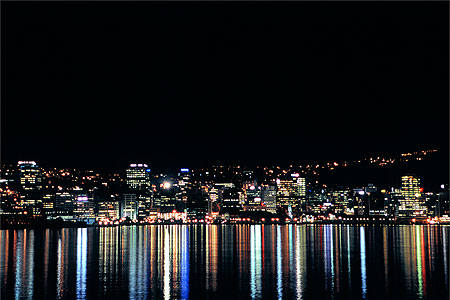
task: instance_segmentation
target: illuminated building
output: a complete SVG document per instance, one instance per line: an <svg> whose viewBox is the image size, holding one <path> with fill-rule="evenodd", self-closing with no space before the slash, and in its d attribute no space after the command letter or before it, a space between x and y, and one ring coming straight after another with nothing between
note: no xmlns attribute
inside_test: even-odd
<svg viewBox="0 0 450 300"><path fill-rule="evenodd" d="M441 185L441 190L438 194L438 198L436 202L435 215L440 218L445 216L448 220L449 215L450 217L449 210L449 192L448 185Z"/></svg>
<svg viewBox="0 0 450 300"><path fill-rule="evenodd" d="M150 170L147 164L130 164L130 167L126 171L126 181L128 186L131 190L138 191L149 191L151 187L150 180Z"/></svg>
<svg viewBox="0 0 450 300"><path fill-rule="evenodd" d="M279 179L276 180L277 186L277 205L281 207L287 208L290 206L293 208L297 208L301 203L301 199L306 199L306 183L304 179L299 177L298 174L292 174L292 179L283 180ZM303 196L302 198L300 197L301 193Z"/></svg>
<svg viewBox="0 0 450 300"><path fill-rule="evenodd" d="M74 196L74 207L73 212L75 217L79 220L83 220L85 221L89 219L93 219L95 218L94 213L94 204L93 197L92 195L84 194L79 194Z"/></svg>
<svg viewBox="0 0 450 300"><path fill-rule="evenodd" d="M399 206L400 200L402 197L402 193L401 189L397 188L391 188L391 190L389 194L390 198L389 207L389 211L390 211L392 216L398 217L399 215Z"/></svg>
<svg viewBox="0 0 450 300"><path fill-rule="evenodd" d="M73 215L74 205L74 196L71 194L67 192L63 192L61 193L56 193L55 198L55 214L58 216L64 216Z"/></svg>
<svg viewBox="0 0 450 300"><path fill-rule="evenodd" d="M226 189L228 190L224 190L222 197L222 204L225 211L229 211L238 210L241 206L239 202L239 196L238 192L234 189Z"/></svg>
<svg viewBox="0 0 450 300"><path fill-rule="evenodd" d="M306 197L306 179L302 177L300 177L298 178L299 188L299 196L302 198L300 199L305 199Z"/></svg>
<svg viewBox="0 0 450 300"><path fill-rule="evenodd" d="M353 189L353 196L354 198L353 203L353 207L354 215L359 216L367 215L365 214L368 213L368 209L366 207L366 194L364 189Z"/></svg>
<svg viewBox="0 0 450 300"><path fill-rule="evenodd" d="M43 196L42 208L42 212L44 215L51 216L55 214L55 199L54 195L48 194L47 194Z"/></svg>
<svg viewBox="0 0 450 300"><path fill-rule="evenodd" d="M338 190L334 191L331 191L327 193L328 198L333 204L334 212L337 214L344 213L348 207L348 205L350 200L349 195L350 191L346 190Z"/></svg>
<svg viewBox="0 0 450 300"><path fill-rule="evenodd" d="M322 203L327 201L326 192L323 188L315 187L308 190L307 201L307 207L306 212L311 213L319 213L321 210Z"/></svg>
<svg viewBox="0 0 450 300"><path fill-rule="evenodd" d="M239 201L239 194L238 189L236 189L234 184L232 183L217 183L216 182L215 187L217 187L219 191L219 200L222 205L223 211L226 212L233 214L237 213L242 206L241 205Z"/></svg>
<svg viewBox="0 0 450 300"><path fill-rule="evenodd" d="M42 176L41 171L37 165L34 161L18 161L20 184L23 190L38 190L42 188Z"/></svg>
<svg viewBox="0 0 450 300"><path fill-rule="evenodd" d="M262 201L261 194L261 187L258 187L254 185L251 185L245 190L246 194L246 204L249 205L261 205L261 199Z"/></svg>
<svg viewBox="0 0 450 300"><path fill-rule="evenodd" d="M426 208L423 200L421 196L420 179L411 175L406 176L402 176L402 183L401 192L402 196L399 201L399 217L411 217L426 216Z"/></svg>
<svg viewBox="0 0 450 300"><path fill-rule="evenodd" d="M154 200L153 196L148 193L147 193L143 195L138 195L137 202L137 217L140 218L144 218L149 217L153 207L158 207L153 204L155 204L153 200Z"/></svg>
<svg viewBox="0 0 450 300"><path fill-rule="evenodd" d="M213 213L217 213L220 211L220 207L219 202L221 199L223 190L221 189L216 188L215 185L210 185L206 187L207 194L208 196L207 200L209 201L207 203L208 205L207 213L210 217Z"/></svg>
<svg viewBox="0 0 450 300"><path fill-rule="evenodd" d="M120 207L119 202L117 201L102 201L98 203L98 213L97 218L100 219L111 219L109 220L115 219L119 219Z"/></svg>
<svg viewBox="0 0 450 300"><path fill-rule="evenodd" d="M188 192L190 188L191 182L191 174L189 170L190 169L182 168L178 174L178 184L177 182L178 189L178 193L177 191L176 197L178 201L182 201L183 203L187 203L188 199Z"/></svg>
<svg viewBox="0 0 450 300"><path fill-rule="evenodd" d="M122 210L121 217L128 217L132 220L137 219L137 207L136 194L124 194L122 198Z"/></svg>
<svg viewBox="0 0 450 300"><path fill-rule="evenodd" d="M262 201L266 207L266 211L272 213L276 213L276 202L277 194L276 187L274 186L267 186L263 188L262 193Z"/></svg>
<svg viewBox="0 0 450 300"><path fill-rule="evenodd" d="M41 215L42 213L41 208L42 204L42 200L41 199L37 199L34 197L26 197L23 202L24 207L31 215L36 216Z"/></svg>

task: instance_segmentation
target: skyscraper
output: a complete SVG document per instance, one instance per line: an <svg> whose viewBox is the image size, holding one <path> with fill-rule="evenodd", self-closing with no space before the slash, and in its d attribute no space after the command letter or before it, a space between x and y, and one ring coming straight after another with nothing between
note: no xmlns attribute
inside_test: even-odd
<svg viewBox="0 0 450 300"><path fill-rule="evenodd" d="M137 207L136 194L124 194L122 200L122 211L121 216L124 217L128 217L132 220L137 219Z"/></svg>
<svg viewBox="0 0 450 300"><path fill-rule="evenodd" d="M301 178L298 173L293 173L295 174L291 174L292 179L281 180L279 179L276 181L277 185L277 205L287 208L289 205L293 208L299 207L302 201L306 201L306 183L305 178Z"/></svg>
<svg viewBox="0 0 450 300"><path fill-rule="evenodd" d="M415 217L426 216L426 207L422 197L421 198L420 183L420 179L412 175L402 176L402 185L401 192L402 196L399 200L399 217Z"/></svg>
<svg viewBox="0 0 450 300"><path fill-rule="evenodd" d="M264 204L266 207L266 211L272 213L276 213L276 193L277 195L276 187L274 186L265 186L262 192L262 200Z"/></svg>
<svg viewBox="0 0 450 300"><path fill-rule="evenodd" d="M128 186L131 190L138 191L147 191L151 188L150 179L150 170L147 164L130 164L130 167L126 171L126 181Z"/></svg>
<svg viewBox="0 0 450 300"><path fill-rule="evenodd" d="M18 161L19 172L20 184L23 190L38 190L42 188L42 176L41 171L37 165L35 161Z"/></svg>
<svg viewBox="0 0 450 300"><path fill-rule="evenodd" d="M178 184L177 182L178 187L178 191L176 195L177 200L182 202L187 203L188 197L188 190L190 189L191 179L191 174L189 169L183 168L182 168L178 174Z"/></svg>

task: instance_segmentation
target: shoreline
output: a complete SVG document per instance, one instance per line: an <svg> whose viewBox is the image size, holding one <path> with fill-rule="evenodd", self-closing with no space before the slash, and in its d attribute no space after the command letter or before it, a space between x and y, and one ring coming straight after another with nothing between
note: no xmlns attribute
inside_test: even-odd
<svg viewBox="0 0 450 300"><path fill-rule="evenodd" d="M298 222L294 223L278 222L245 222L223 223L186 223L164 222L159 223L133 224L107 225L103 225L101 226L97 224L90 225L86 224L64 224L48 226L2 226L0 230L16 230L53 229L76 228L104 228L140 226L164 226L168 225L175 226L185 225L192 226L223 226L256 225L279 225L284 226L295 225L297 226L302 225L309 226L332 225L368 226L410 226L418 225L423 226L450 226L450 223L437 223L433 224L421 223L389 222L321 222L305 223Z"/></svg>

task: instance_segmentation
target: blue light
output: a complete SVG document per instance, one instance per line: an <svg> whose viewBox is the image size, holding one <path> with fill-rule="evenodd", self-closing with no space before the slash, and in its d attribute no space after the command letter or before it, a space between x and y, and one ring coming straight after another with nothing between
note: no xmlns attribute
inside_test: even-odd
<svg viewBox="0 0 450 300"><path fill-rule="evenodd" d="M189 172L189 169L185 168L183 168L179 170L181 171L179 172Z"/></svg>
<svg viewBox="0 0 450 300"><path fill-rule="evenodd" d="M150 172L152 170L150 169L146 169L146 172Z"/></svg>

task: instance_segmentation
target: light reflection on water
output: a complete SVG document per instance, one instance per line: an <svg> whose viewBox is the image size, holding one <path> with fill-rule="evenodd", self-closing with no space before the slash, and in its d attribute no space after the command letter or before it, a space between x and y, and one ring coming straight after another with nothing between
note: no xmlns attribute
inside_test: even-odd
<svg viewBox="0 0 450 300"><path fill-rule="evenodd" d="M0 230L0 278L2 299L85 299L108 298L141 299L257 299L265 298L292 299L315 299L319 298L336 299L447 299L449 295L448 288L448 226L403 226L271 225L201 226L188 225L157 226L30 230Z"/></svg>

